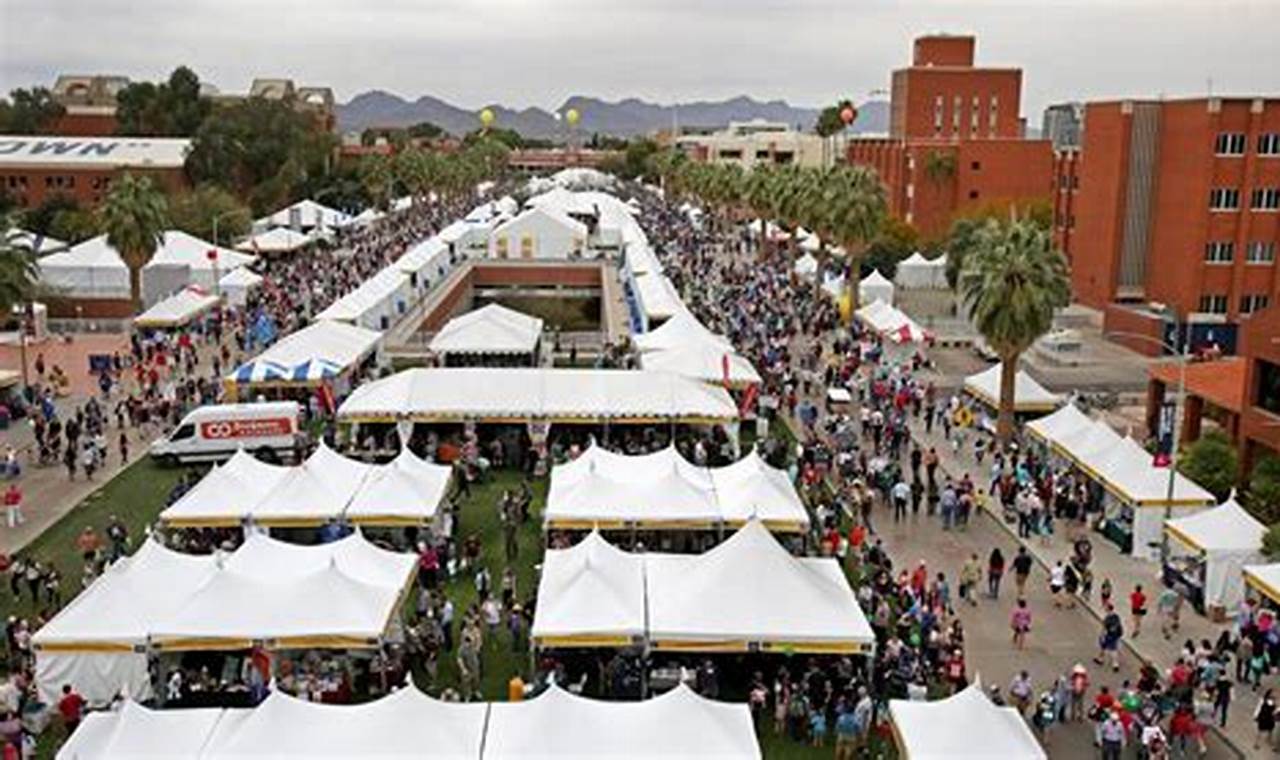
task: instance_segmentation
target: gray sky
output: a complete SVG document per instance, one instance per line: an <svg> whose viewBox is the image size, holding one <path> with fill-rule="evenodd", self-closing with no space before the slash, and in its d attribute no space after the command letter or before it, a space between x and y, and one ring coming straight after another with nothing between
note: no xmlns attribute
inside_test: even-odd
<svg viewBox="0 0 1280 760"><path fill-rule="evenodd" d="M888 87L890 69L908 63L912 37L934 30L978 35L978 64L1015 65L1024 68L1023 114L1037 124L1042 106L1059 100L1204 94L1211 78L1218 94L1280 94L1280 0L607 0L46 0L0 0L0 89L50 83L57 73L119 73L135 78L159 78L183 62L227 92L244 91L254 76L288 76L300 84L332 86L341 100L375 87L411 97L430 93L469 108L497 101L507 105L555 107L573 93L615 99L631 96L662 102L749 94L758 98L783 98L800 105L821 105L845 95L862 101L872 89Z"/></svg>

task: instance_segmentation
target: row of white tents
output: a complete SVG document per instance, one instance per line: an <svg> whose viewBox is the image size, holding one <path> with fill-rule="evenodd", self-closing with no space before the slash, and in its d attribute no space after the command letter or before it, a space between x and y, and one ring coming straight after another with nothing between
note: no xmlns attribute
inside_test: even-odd
<svg viewBox="0 0 1280 760"><path fill-rule="evenodd" d="M761 378L754 366L734 348L727 338L708 329L687 310L683 309L652 331L634 335L631 339L640 353L640 364L644 369L668 372L713 384L721 384L737 389L761 382Z"/></svg>
<svg viewBox="0 0 1280 760"><path fill-rule="evenodd" d="M758 520L751 520L726 540L703 554L630 553L617 548L594 531L569 549L547 550L531 634L534 642L543 648L616 647L645 643L655 651L708 652L868 653L874 648L875 638L838 561L833 558L799 558L786 551Z"/></svg>
<svg viewBox="0 0 1280 760"><path fill-rule="evenodd" d="M572 528L614 529L628 527L656 529L704 529L722 526L737 527L758 518L768 529L784 532L804 532L810 524L808 513L787 473L768 465L754 450L736 462L722 467L700 467L684 459L673 446L641 456L612 452L597 444L589 447L576 459L553 467L544 518L547 529Z"/></svg>
<svg viewBox="0 0 1280 760"><path fill-rule="evenodd" d="M726 758L758 760L761 756L750 712L745 704L726 704L701 697L685 686L640 702L615 702L582 698L554 685L532 699L520 702L462 703L437 701L410 684L378 700L360 705L332 705L303 701L275 691L255 708L151 710L129 701L119 711L91 714L58 754L56 760L137 760L146 756L171 760L283 760L355 758L398 760L426 757L454 760L582 758Z"/></svg>
<svg viewBox="0 0 1280 760"><path fill-rule="evenodd" d="M339 322L322 320L296 331L275 342L255 357L238 367L223 380L227 388L238 396L246 389L259 389L277 387L311 387L330 382L337 394L345 393L350 383L352 370L377 351L382 337L380 332Z"/></svg>
<svg viewBox="0 0 1280 760"><path fill-rule="evenodd" d="M229 527L250 523L264 527L316 526L340 520L357 525L395 526L431 524L438 516L447 492L452 468L421 459L406 448L388 464L369 464L343 457L321 442L315 451L297 467L268 464L242 450L208 472L195 486L160 514L161 522L172 527Z"/></svg>
<svg viewBox="0 0 1280 760"><path fill-rule="evenodd" d="M34 635L37 686L45 702L56 702L63 684L72 684L92 704L106 704L122 693L142 701L152 696L148 663L153 652L248 649L258 642L269 649L322 648L348 649L377 647L391 624L416 565L416 556L382 550L355 533L335 542L313 546L285 543L260 534L250 534L242 546L230 554L192 555L174 551L149 540L136 553L113 564Z"/></svg>

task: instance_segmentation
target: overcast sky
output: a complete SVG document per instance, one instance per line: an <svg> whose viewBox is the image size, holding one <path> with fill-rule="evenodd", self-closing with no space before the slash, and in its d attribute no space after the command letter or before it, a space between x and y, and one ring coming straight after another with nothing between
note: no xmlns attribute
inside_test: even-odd
<svg viewBox="0 0 1280 760"><path fill-rule="evenodd" d="M1021 66L1024 70L1023 114L1037 124L1042 106L1059 100L1204 94L1210 83L1218 94L1280 94L1280 0L735 0L156 0L0 0L0 88L51 83L57 73L117 73L136 78L158 78L184 62L226 92L244 91L254 76L285 76L305 85L332 85L341 101L375 87L411 97L429 93L470 108L498 101L507 105L555 107L573 93L616 99L631 96L663 102L732 97L783 98L800 105L823 105L842 95L863 101L871 91L888 87L890 69L907 64L914 35L940 31L978 35L978 64Z"/></svg>

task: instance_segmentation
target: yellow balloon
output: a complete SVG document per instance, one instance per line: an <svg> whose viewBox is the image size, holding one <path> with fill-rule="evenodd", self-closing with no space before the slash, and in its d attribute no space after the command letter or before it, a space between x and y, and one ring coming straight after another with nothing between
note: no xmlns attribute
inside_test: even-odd
<svg viewBox="0 0 1280 760"><path fill-rule="evenodd" d="M850 292L846 291L839 296L837 301L837 305L840 317L843 323L847 324L851 321L852 313L852 298Z"/></svg>
<svg viewBox="0 0 1280 760"><path fill-rule="evenodd" d="M479 113L479 118L482 125L487 128L495 121L495 115L491 109L486 108Z"/></svg>
<svg viewBox="0 0 1280 760"><path fill-rule="evenodd" d="M570 126L573 126L577 124L580 118L580 114L578 110L571 107L566 113L565 117Z"/></svg>

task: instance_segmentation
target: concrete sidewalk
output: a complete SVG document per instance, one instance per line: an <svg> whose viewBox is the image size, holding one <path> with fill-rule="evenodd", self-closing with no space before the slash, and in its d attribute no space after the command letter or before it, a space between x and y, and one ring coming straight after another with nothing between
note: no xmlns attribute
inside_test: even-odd
<svg viewBox="0 0 1280 760"><path fill-rule="evenodd" d="M1103 580L1109 578L1113 587L1113 602L1125 621L1126 633L1124 640L1127 654L1164 672L1174 665L1186 639L1216 641L1221 632L1230 628L1229 624L1216 624L1195 612L1189 604L1183 606L1179 631L1168 641L1161 635L1158 615L1149 615L1141 635L1135 638L1129 634L1128 595L1136 584L1142 584L1152 607L1162 585L1158 563L1143 561L1121 554L1118 547L1096 532L1089 532L1093 548L1094 593L1090 601L1080 600L1080 606L1096 619L1100 628L1104 613L1097 591ZM967 472L974 483L983 488L990 482L989 457L979 466L968 451L957 455L936 426L931 436L925 433L923 423L913 419L911 425L912 436L926 451L931 445L937 451L941 469L957 480ZM1260 696L1249 687L1237 683L1226 729L1221 732L1225 740L1244 757L1276 757L1275 751L1251 751L1255 732L1252 717ZM1018 539L1015 525L1006 522L997 510L983 510L985 517L976 518L997 524L1011 539L1027 549L1040 565L1046 569L1070 556L1072 549L1065 531L1057 530L1046 542L1042 538ZM1121 663L1132 672L1134 664L1125 662ZM1277 677L1273 674L1268 682L1274 687Z"/></svg>

